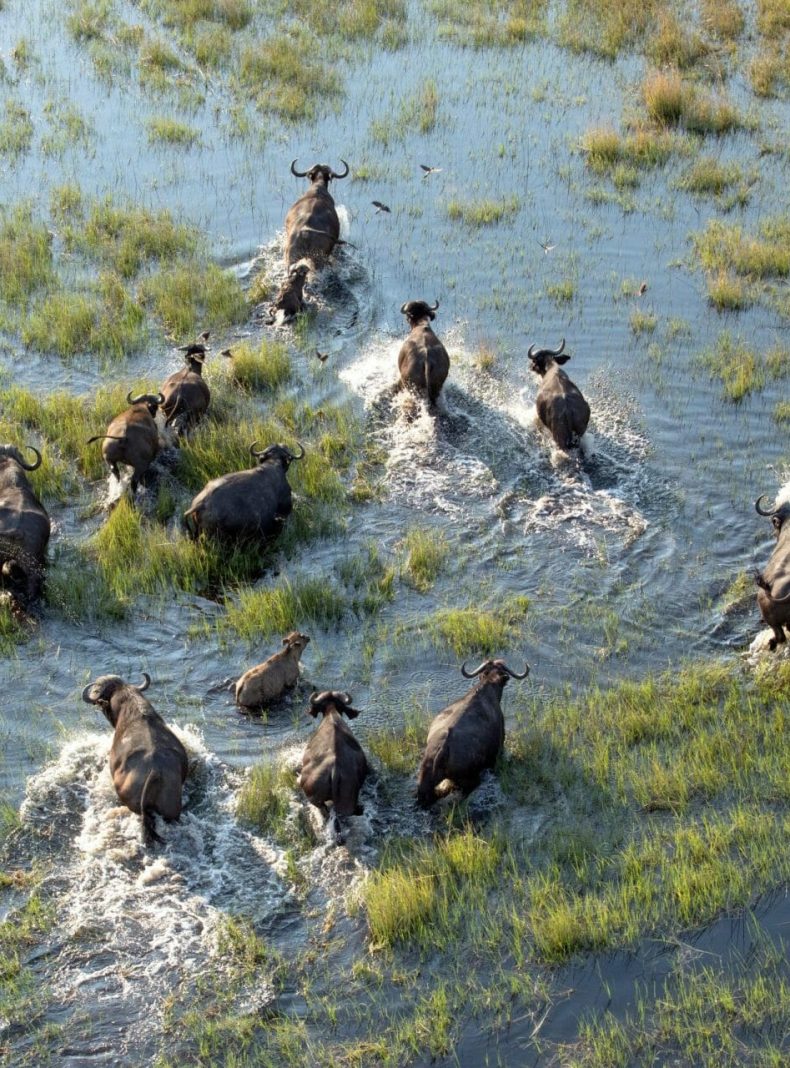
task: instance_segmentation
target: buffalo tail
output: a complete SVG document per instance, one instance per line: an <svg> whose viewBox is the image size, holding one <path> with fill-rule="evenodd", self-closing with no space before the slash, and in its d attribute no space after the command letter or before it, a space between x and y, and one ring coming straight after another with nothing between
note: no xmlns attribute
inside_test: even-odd
<svg viewBox="0 0 790 1068"><path fill-rule="evenodd" d="M155 842L164 843L162 838L155 829L155 821L156 809L146 805L149 788L161 778L156 770L150 770L142 789L140 807L145 844L150 845Z"/></svg>

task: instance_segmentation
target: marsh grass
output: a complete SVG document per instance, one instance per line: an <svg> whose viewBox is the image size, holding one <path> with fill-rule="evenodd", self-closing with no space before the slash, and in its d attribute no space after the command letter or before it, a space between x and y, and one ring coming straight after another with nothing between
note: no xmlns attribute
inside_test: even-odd
<svg viewBox="0 0 790 1068"><path fill-rule="evenodd" d="M459 657L477 654L489 656L505 654L518 641L521 625L525 619L530 600L524 596L513 596L504 600L498 607L490 609L474 606L462 608L444 608L422 618L416 626L417 633L425 635L436 648L450 651ZM412 627L400 623L396 632L396 638L402 641L407 633L412 633Z"/></svg>
<svg viewBox="0 0 790 1068"><path fill-rule="evenodd" d="M654 16L659 7L657 0L647 0L639 5L624 5L613 0L568 0L556 23L557 40L560 45L578 53L585 52L612 59L626 48L635 46L654 28Z"/></svg>
<svg viewBox="0 0 790 1068"><path fill-rule="evenodd" d="M427 79L421 88L403 102L398 119L398 126L404 136L411 133L428 134L434 130L437 122L440 96L436 82L432 79Z"/></svg>
<svg viewBox="0 0 790 1068"><path fill-rule="evenodd" d="M11 305L24 306L32 294L51 285L54 279L53 261L50 235L44 223L34 219L30 205L18 205L0 222L0 297Z"/></svg>
<svg viewBox="0 0 790 1068"><path fill-rule="evenodd" d="M704 230L691 234L695 253L702 267L709 275L709 292L713 303L726 309L734 301L740 308L759 298L770 303L777 300L779 312L783 312L781 291L777 291L774 280L786 279L790 273L790 217L781 216L762 220L755 236L745 234L741 225L729 225L718 219L711 219Z"/></svg>
<svg viewBox="0 0 790 1068"><path fill-rule="evenodd" d="M331 66L317 58L312 38L304 33L293 32L287 34L276 34L244 49L240 55L239 77L258 109L293 122L312 119L341 93L341 80Z"/></svg>
<svg viewBox="0 0 790 1068"><path fill-rule="evenodd" d="M291 807L290 802L295 793L296 785L295 775L290 769L270 762L254 765L238 794L236 812L239 819L252 826L257 832L270 836L280 845L292 845L294 836L294 822L288 819Z"/></svg>
<svg viewBox="0 0 790 1068"><path fill-rule="evenodd" d="M233 602L228 605L226 616L221 620L221 627L230 629L250 644L262 638L283 634L295 629L304 629L309 626L328 628L340 622L348 610L348 602L338 585L326 579L308 577L291 580L284 576L269 588L241 590Z"/></svg>
<svg viewBox="0 0 790 1068"><path fill-rule="evenodd" d="M516 215L520 208L519 197L511 196L497 200L488 198L477 200L464 200L454 199L450 200L447 206L447 214L450 219L460 221L468 226L477 228L496 224Z"/></svg>
<svg viewBox="0 0 790 1068"><path fill-rule="evenodd" d="M430 589L445 569L450 552L450 546L443 530L412 528L406 535L401 545L401 549L405 557L403 567L404 577L414 588L423 593Z"/></svg>
<svg viewBox="0 0 790 1068"><path fill-rule="evenodd" d="M714 96L684 80L678 72L669 70L649 73L642 84L642 93L647 112L650 118L662 127L668 128L681 127L692 133L720 135L742 126L743 121L734 105L722 95Z"/></svg>
<svg viewBox="0 0 790 1068"><path fill-rule="evenodd" d="M777 402L777 403L772 414L773 419L780 425L785 425L790 424L790 402Z"/></svg>
<svg viewBox="0 0 790 1068"><path fill-rule="evenodd" d="M0 121L0 154L12 157L17 157L26 153L31 146L35 129L29 112L23 105L11 98L6 98L3 115Z"/></svg>
<svg viewBox="0 0 790 1068"><path fill-rule="evenodd" d="M248 310L243 290L234 275L212 263L197 259L161 270L143 279L138 286L138 298L164 325L169 334L180 340L192 338L202 327L216 330L245 321Z"/></svg>
<svg viewBox="0 0 790 1068"><path fill-rule="evenodd" d="M147 120L146 125L149 142L166 144L178 147L191 147L200 142L200 131L196 128L173 118L161 116L155 116Z"/></svg>
<svg viewBox="0 0 790 1068"><path fill-rule="evenodd" d="M650 36L646 45L647 54L656 63L663 66L671 66L682 70L692 67L710 51L709 46L695 30L681 23L677 15L672 10L661 10L658 14L655 30Z"/></svg>
<svg viewBox="0 0 790 1068"><path fill-rule="evenodd" d="M639 127L622 135L611 126L592 127L583 136L581 144L588 167L597 174L607 174L616 179L621 174L619 185L623 185L622 173L632 176L631 184L638 184L640 172L662 165L674 154L685 150L684 140L672 132L655 130L645 127Z"/></svg>
<svg viewBox="0 0 790 1068"><path fill-rule="evenodd" d="M0 656L8 656L14 653L19 645L30 637L30 631L22 625L13 611L9 602L4 599L0 599Z"/></svg>
<svg viewBox="0 0 790 1068"><path fill-rule="evenodd" d="M48 100L44 107L44 113L50 124L49 131L41 137L40 144L41 152L46 156L63 156L68 149L79 149L84 152L90 145L96 133L92 126L73 105Z"/></svg>
<svg viewBox="0 0 790 1068"><path fill-rule="evenodd" d="M707 277L707 290L709 303L719 311L739 311L750 306L754 302L749 289L743 279L725 270L721 270L717 273Z"/></svg>
<svg viewBox="0 0 790 1068"><path fill-rule="evenodd" d="M431 716L421 707L416 705L406 711L403 725L398 728L377 729L366 736L366 747L387 771L401 775L410 775L419 764Z"/></svg>
<svg viewBox="0 0 790 1068"><path fill-rule="evenodd" d="M464 47L487 48L515 46L546 32L548 0L496 0L492 3L485 0L472 0L460 5L454 0L430 0L429 9L438 21L438 35Z"/></svg>
<svg viewBox="0 0 790 1068"><path fill-rule="evenodd" d="M774 48L765 48L753 57L748 69L749 82L754 93L761 97L767 97L778 96L790 87L790 57L786 49L782 51Z"/></svg>
<svg viewBox="0 0 790 1068"><path fill-rule="evenodd" d="M232 350L233 355L229 360L228 374L236 384L249 391L273 392L291 379L292 369L288 348L284 343L263 338L256 350L246 342L236 345Z"/></svg>
<svg viewBox="0 0 790 1068"><path fill-rule="evenodd" d="M634 309L631 314L629 321L631 330L635 335L648 334L654 333L658 322L657 317L654 313L642 311L641 309Z"/></svg>
<svg viewBox="0 0 790 1068"><path fill-rule="evenodd" d="M721 197L724 193L740 186L744 186L746 181L742 168L736 163L722 163L714 158L707 156L703 156L694 161L681 178L678 184L681 188L698 195L710 195Z"/></svg>
<svg viewBox="0 0 790 1068"><path fill-rule="evenodd" d="M745 26L745 19L744 14L736 0L701 0L700 9L702 25L708 33L722 40L733 42L742 34Z"/></svg>

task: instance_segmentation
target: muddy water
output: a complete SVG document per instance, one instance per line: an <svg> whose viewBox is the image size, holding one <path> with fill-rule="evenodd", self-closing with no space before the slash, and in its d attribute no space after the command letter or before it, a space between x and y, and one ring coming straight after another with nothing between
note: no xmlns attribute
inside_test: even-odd
<svg viewBox="0 0 790 1068"><path fill-rule="evenodd" d="M419 638L419 620L439 607L497 603L514 593L531 597L522 644L500 652L529 658L537 687L571 686L658 669L687 657L734 653L758 632L756 609L724 614L720 596L736 575L767 559L771 532L751 508L759 492L773 493L789 477L787 439L769 415L787 387L775 381L737 406L726 404L695 358L726 327L760 349L787 335L776 315L758 306L732 319L707 307L702 277L689 269L689 235L717 211L672 187L685 161L643 178L632 211L593 203L578 138L589 126L617 122L643 66L633 57L610 64L562 53L544 41L508 52L458 50L440 42L424 19L405 52L364 57L346 69L348 96L335 113L296 129L256 118L254 137L231 135L226 88L215 78L184 118L202 131L199 147L177 150L149 145L144 120L177 109L121 75L108 87L63 30L63 6L50 0L8 0L0 16L0 48L11 76L9 91L29 109L37 130L32 150L0 170L3 202L29 198L46 214L50 191L69 179L91 192L168 208L208 233L217 259L245 279L255 265L280 263L283 214L303 185L288 174L291 159L374 166L379 178L335 183L347 247L314 284L314 344L331 355L322 369L295 353L299 393L313 404L351 399L384 456L380 501L354 508L345 536L309 547L287 565L287 574L326 574L373 542L391 559L411 526L442 530L454 547L451 566L426 596L402 586L380 616L381 640L370 665L363 661L360 623L313 634L304 662L305 690L266 724L237 716L224 683L272 650L189 636L189 627L221 610L193 596L143 603L129 623L73 626L44 615L37 637L0 667L3 697L0 786L23 813L25 841L44 851L41 829L54 826L59 927L35 967L52 991L51 1013L73 1042L66 1063L109 1063L119 1028L140 1062L151 1052L150 1005L213 960L218 917L224 912L249 914L287 949L299 947L303 931L278 849L237 825L233 806L244 769L265 754L296 762L308 732L303 697L312 685L349 688L363 711L358 734L398 720L415 700L433 710L461 692L456 659ZM152 700L184 736L193 764L187 815L156 857L141 850L136 820L115 813L105 762L109 733L78 697L86 678L109 671L136 678L143 669L153 675ZM589 400L594 415L581 458L557 453L535 422L535 385L524 355L531 341L555 345L564 336L573 358L567 369ZM437 418L391 391L404 323L397 309L410 298L440 299L436 328L450 350L452 369ZM785 161L759 154L760 141L787 129L788 104L756 103L736 81L732 94L755 110L763 132L724 137L708 151L759 173L749 206L728 216L748 227L786 207ZM418 834L425 830L405 802L396 804L371 789L368 816L355 827L347 854L320 845L306 862L324 904L339 880L344 891L376 860L376 843L389 831ZM29 388L87 390L117 373L88 358L67 363L28 353L12 336L3 340L2 370ZM89 146L68 147L53 159L39 150L48 99L72 102L95 130ZM473 229L448 218L450 200L518 197L516 213L497 225ZM441 99L436 126L427 136L403 127L399 109L433 77ZM106 491L90 486L80 503L54 507L53 553L86 535L83 507ZM122 374L162 378L179 365L179 355L161 341L120 368ZM653 333L634 335L629 320L637 309L657 316ZM9 55L24 35L34 60L19 70ZM574 299L557 303L546 287L571 280ZM622 281L648 282L644 297L622 296ZM135 5L116 5L131 22L145 20ZM387 143L370 132L374 119L389 128ZM489 368L480 370L481 345L495 355ZM373 198L390 204L390 214L374 213ZM239 331L254 339L264 328L250 324ZM423 179L420 162L442 168ZM392 646L396 627L408 636Z"/></svg>

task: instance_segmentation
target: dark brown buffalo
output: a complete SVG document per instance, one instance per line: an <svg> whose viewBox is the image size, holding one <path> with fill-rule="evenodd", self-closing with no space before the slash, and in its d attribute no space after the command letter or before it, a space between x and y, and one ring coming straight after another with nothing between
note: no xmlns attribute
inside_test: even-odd
<svg viewBox="0 0 790 1068"><path fill-rule="evenodd" d="M434 408L449 371L450 361L445 347L435 334L430 324L439 306L438 300L432 307L423 301L410 301L402 305L401 311L406 317L411 331L401 346L398 358L401 385L427 396L430 407Z"/></svg>
<svg viewBox="0 0 790 1068"><path fill-rule="evenodd" d="M345 178L349 172L349 165L343 160L345 171L341 174L334 172L329 166L316 164L304 172L296 171L294 159L290 170L295 177L307 177L311 183L308 191L291 206L285 218L285 261L287 270L301 259L306 259L318 268L330 257L335 246L339 242L340 227L334 200L328 189L330 181Z"/></svg>
<svg viewBox="0 0 790 1068"><path fill-rule="evenodd" d="M523 679L530 673L528 664L522 674L515 673L500 659L484 661L474 672L467 672L464 664L461 670L465 678L479 677L477 684L463 696L438 714L431 724L418 775L417 801L420 806L429 807L436 799L436 791L441 782L448 780L467 793L478 785L483 770L493 768L504 744L505 726L501 706L502 692L509 678Z"/></svg>
<svg viewBox="0 0 790 1068"><path fill-rule="evenodd" d="M283 648L270 656L262 663L251 668L242 675L236 684L235 692L237 705L247 708L259 708L281 697L285 689L295 685L299 676L299 665L302 652L310 641L310 637L295 630L282 639Z"/></svg>
<svg viewBox="0 0 790 1068"><path fill-rule="evenodd" d="M115 731L109 755L110 771L119 800L132 811L141 815L145 842L162 841L155 828L155 817L157 813L167 821L179 820L182 808L182 786L188 771L187 754L181 742L143 695L150 684L150 677L143 672L145 681L139 688L124 682L119 676L101 676L83 690L82 697L85 702L99 706Z"/></svg>
<svg viewBox="0 0 790 1068"><path fill-rule="evenodd" d="M184 515L187 527L194 538L203 532L233 542L258 541L278 533L282 522L292 511L292 496L286 473L291 462L303 458L304 448L298 456L282 445L272 445L261 451L256 451L256 442L250 446L250 453L258 460L256 468L231 473L210 481L193 500L190 508Z"/></svg>
<svg viewBox="0 0 790 1068"><path fill-rule="evenodd" d="M274 299L269 306L269 317L266 321L267 326L279 321L284 324L292 321L305 308L304 295L304 288L310 269L308 262L299 261L289 268L288 275Z"/></svg>
<svg viewBox="0 0 790 1068"><path fill-rule="evenodd" d="M334 828L338 831L337 816L362 815L363 809L358 800L360 790L369 772L369 768L364 752L343 717L356 718L360 712L352 707L350 694L336 691L326 691L311 694L308 712L314 717L322 715L322 722L310 738L304 752L299 780L300 785L306 796L324 815L328 815L327 805L331 803Z"/></svg>
<svg viewBox="0 0 790 1068"><path fill-rule="evenodd" d="M161 386L161 406L165 419L165 426L172 427L180 435L198 423L208 409L211 395L209 387L201 375L205 359L205 346L192 345L185 352L186 367L170 375Z"/></svg>
<svg viewBox="0 0 790 1068"><path fill-rule="evenodd" d="M786 642L785 629L790 630L790 500L786 500L771 510L765 510L760 506L761 496L754 504L759 515L770 517L777 536L777 543L764 570L756 574L756 580L759 587L757 599L763 620L773 631L774 636L769 642L769 648L772 652L781 644Z"/></svg>
<svg viewBox="0 0 790 1068"><path fill-rule="evenodd" d="M25 608L40 596L46 562L46 551L50 535L50 521L46 511L30 485L26 473L37 469L43 460L40 453L34 446L27 446L36 456L35 462L29 465L25 462L19 449L11 444L0 445L0 589L6 591L21 608Z"/></svg>
<svg viewBox="0 0 790 1068"><path fill-rule="evenodd" d="M557 350L539 349L534 345L529 347L528 356L532 363L531 370L540 376L541 384L536 400L536 409L541 422L548 428L557 446L564 450L576 447L587 428L590 417L590 408L581 392L560 367L570 359L569 355L562 355L565 343L564 338Z"/></svg>
<svg viewBox="0 0 790 1068"><path fill-rule="evenodd" d="M155 418L158 407L164 403L164 395L143 394L134 398L130 391L126 401L132 406L114 418L108 426L106 434L91 437L88 444L102 439L102 454L116 480L120 478L119 463L132 468L131 491L135 493L140 481L159 451L159 433Z"/></svg>

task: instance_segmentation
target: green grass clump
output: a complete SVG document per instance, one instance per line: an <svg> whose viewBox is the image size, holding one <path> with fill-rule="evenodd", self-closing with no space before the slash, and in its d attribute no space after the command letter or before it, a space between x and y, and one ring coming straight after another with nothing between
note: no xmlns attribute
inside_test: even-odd
<svg viewBox="0 0 790 1068"><path fill-rule="evenodd" d="M734 41L742 34L745 24L745 18L742 10L736 0L701 0L700 7L702 24L707 32L713 36L725 41Z"/></svg>
<svg viewBox="0 0 790 1068"><path fill-rule="evenodd" d="M0 600L0 655L7 656L14 653L18 645L25 641L29 636L29 632L20 622L15 615L10 604L7 600Z"/></svg>
<svg viewBox="0 0 790 1068"><path fill-rule="evenodd" d="M458 220L471 227L481 227L495 224L512 217L519 211L520 205L519 197L514 196L497 200L486 198L474 201L463 201L456 199L451 200L446 207L449 219Z"/></svg>
<svg viewBox="0 0 790 1068"><path fill-rule="evenodd" d="M653 334L657 325L657 318L655 314L651 312L644 312L639 309L635 309L631 314L630 319L630 326L633 333L637 335L644 334Z"/></svg>
<svg viewBox="0 0 790 1068"><path fill-rule="evenodd" d="M507 47L520 44L546 32L548 0L495 0L491 3L484 0L472 0L460 5L453 0L430 0L430 10L438 21L439 35L463 47Z"/></svg>
<svg viewBox="0 0 790 1068"><path fill-rule="evenodd" d="M128 294L120 277L105 271L87 292L62 291L51 293L31 308L21 327L21 335L25 344L39 351L67 357L80 353L93 353L103 357L120 358L141 349L147 335L144 312Z"/></svg>
<svg viewBox="0 0 790 1068"><path fill-rule="evenodd" d="M145 0L144 7L154 15L159 17L163 24L181 30L190 29L203 22L211 22L220 24L235 32L243 29L250 23L253 13L253 8L249 0Z"/></svg>
<svg viewBox="0 0 790 1068"><path fill-rule="evenodd" d="M655 32L650 37L647 43L647 53L654 62L663 66L670 66L680 69L690 68L709 52L709 47L701 36L695 31L683 25L674 11L659 11Z"/></svg>
<svg viewBox="0 0 790 1068"><path fill-rule="evenodd" d="M432 132L436 126L439 104L439 94L436 82L432 79L427 79L417 92L403 102L398 120L398 124L403 136L417 132L424 134Z"/></svg>
<svg viewBox="0 0 790 1068"><path fill-rule="evenodd" d="M495 610L476 607L441 609L422 620L419 627L438 649L448 649L459 657L477 654L489 656L506 654L519 639L519 627L525 618L529 603L528 597L516 596L504 600Z"/></svg>
<svg viewBox="0 0 790 1068"><path fill-rule="evenodd" d="M247 306L243 290L234 275L212 263L193 260L182 264L161 270L142 280L138 289L139 298L165 326L172 336L180 340L193 337L200 328L218 329L242 322L247 318Z"/></svg>
<svg viewBox="0 0 790 1068"><path fill-rule="evenodd" d="M229 361L229 373L235 383L248 390L255 391L273 392L290 379L292 370L288 348L284 343L263 339L257 349L245 342L233 347L232 357Z"/></svg>
<svg viewBox="0 0 790 1068"><path fill-rule="evenodd" d="M771 47L767 47L756 54L753 58L749 66L748 72L750 84L755 94L761 97L769 97L776 96L790 88L790 56L786 48L782 50Z"/></svg>
<svg viewBox="0 0 790 1068"><path fill-rule="evenodd" d="M169 117L155 116L147 121L148 140L152 143L162 143L179 147L191 147L200 141L200 131L190 125Z"/></svg>
<svg viewBox="0 0 790 1068"><path fill-rule="evenodd" d="M587 164L594 173L616 176L618 167L625 167L638 176L638 171L660 166L681 147L681 140L672 133L641 127L622 135L612 127L593 127L585 133L581 143Z"/></svg>
<svg viewBox="0 0 790 1068"><path fill-rule="evenodd" d="M566 278L559 281L546 284L546 295L556 303L560 304L569 303L575 298L577 290L576 281L572 278Z"/></svg>
<svg viewBox="0 0 790 1068"><path fill-rule="evenodd" d="M405 0L348 0L341 7L333 9L324 5L317 5L308 0L294 0L289 6L291 14L310 27L311 31L321 38L339 37L346 41L370 40L378 35L383 44L388 48L387 39L391 42L393 25L405 23L407 16Z"/></svg>
<svg viewBox="0 0 790 1068"><path fill-rule="evenodd" d="M291 121L310 120L342 91L339 77L330 65L317 58L314 40L304 34L291 33L268 38L244 49L240 58L239 75L242 85L247 89L259 110L277 115Z"/></svg>
<svg viewBox="0 0 790 1068"><path fill-rule="evenodd" d="M334 583L325 579L313 578L296 579L292 582L286 576L269 588L240 591L238 596L228 607L222 625L232 630L250 644L264 638L284 634L292 630L310 626L327 628L340 622L348 608L346 598Z"/></svg>
<svg viewBox="0 0 790 1068"><path fill-rule="evenodd" d="M404 726L397 728L378 729L366 736L366 747L385 769L394 773L404 775L411 774L419 764L427 735L429 720L428 714L420 707L405 716Z"/></svg>
<svg viewBox="0 0 790 1068"><path fill-rule="evenodd" d="M290 800L295 787L295 776L288 768L270 763L261 763L252 768L238 795L236 813L239 819L251 825L257 832L271 836L281 845L287 844L291 836L287 821L290 808Z"/></svg>
<svg viewBox="0 0 790 1068"><path fill-rule="evenodd" d="M46 156L62 156L68 148L78 148L84 151L90 144L94 135L93 127L74 106L49 100L45 103L44 112L50 123L49 132L42 136L40 144L42 153Z"/></svg>
<svg viewBox="0 0 790 1068"><path fill-rule="evenodd" d="M29 111L15 100L9 98L5 100L4 114L0 122L0 153L7 156L16 157L27 152L31 145L34 132L34 127Z"/></svg>
<svg viewBox="0 0 790 1068"><path fill-rule="evenodd" d="M727 191L741 185L744 181L744 175L740 166L735 163L724 164L712 157L704 156L694 162L684 174L679 183L679 187L699 195L709 195L720 196Z"/></svg>
<svg viewBox="0 0 790 1068"><path fill-rule="evenodd" d="M723 269L717 273L709 276L707 280L707 290L709 303L719 311L739 311L750 306L753 302L749 288L742 279Z"/></svg>
<svg viewBox="0 0 790 1068"><path fill-rule="evenodd" d="M670 70L650 73L643 82L642 91L644 101L649 117L663 127L681 127L692 133L721 135L743 125L742 120L734 106L724 97L713 97L683 79L679 73Z"/></svg>
<svg viewBox="0 0 790 1068"><path fill-rule="evenodd" d="M112 0L77 0L67 17L66 24L69 33L78 42L90 42L104 39L106 32L110 29L113 19L113 7Z"/></svg>
<svg viewBox="0 0 790 1068"><path fill-rule="evenodd" d="M201 68L217 69L221 67L228 61L233 49L233 40L231 31L220 25L201 25L195 32L191 39L191 43L196 61Z"/></svg>
<svg viewBox="0 0 790 1068"><path fill-rule="evenodd" d="M648 0L638 5L624 5L614 0L567 0L564 11L557 20L557 36L560 44L574 52L588 52L611 59L623 50L640 42L654 28L654 17L659 5L655 0Z"/></svg>
<svg viewBox="0 0 790 1068"><path fill-rule="evenodd" d="M729 270L748 279L786 278L790 273L790 215L762 221L758 229L759 236L754 237L744 234L741 224L729 225L717 219L711 219L704 230L692 235L694 247L703 267L710 271Z"/></svg>
<svg viewBox="0 0 790 1068"><path fill-rule="evenodd" d="M700 360L711 376L722 383L725 399L737 403L750 394L762 390L768 381L790 378L790 349L778 344L764 353L758 353L748 348L741 338L735 339L726 331L719 336L713 347L703 353Z"/></svg>
<svg viewBox="0 0 790 1068"><path fill-rule="evenodd" d="M775 407L773 413L773 417L776 422L781 425L790 424L790 402L778 402Z"/></svg>
<svg viewBox="0 0 790 1068"><path fill-rule="evenodd" d="M760 34L764 37L771 39L780 38L790 30L790 8L785 0L757 0L757 27Z"/></svg>
<svg viewBox="0 0 790 1068"><path fill-rule="evenodd" d="M442 530L414 528L408 532L401 545L405 558L403 568L406 579L417 591L426 592L433 585L439 575L444 571L450 552L450 547L445 534Z"/></svg>
<svg viewBox="0 0 790 1068"><path fill-rule="evenodd" d="M44 223L34 220L31 209L24 205L18 205L10 214L5 216L0 224L0 298L13 305L24 305L32 294L38 290L49 286L54 281L54 274L50 235Z"/></svg>

